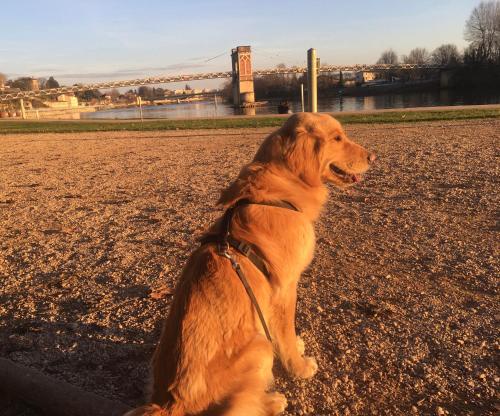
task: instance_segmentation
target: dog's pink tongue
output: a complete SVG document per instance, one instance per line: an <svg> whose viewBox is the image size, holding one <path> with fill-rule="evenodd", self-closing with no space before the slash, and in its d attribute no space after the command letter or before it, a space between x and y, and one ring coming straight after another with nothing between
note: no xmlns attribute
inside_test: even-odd
<svg viewBox="0 0 500 416"><path fill-rule="evenodd" d="M361 177L355 174L354 173L351 177L352 181L355 183L360 181L361 179Z"/></svg>

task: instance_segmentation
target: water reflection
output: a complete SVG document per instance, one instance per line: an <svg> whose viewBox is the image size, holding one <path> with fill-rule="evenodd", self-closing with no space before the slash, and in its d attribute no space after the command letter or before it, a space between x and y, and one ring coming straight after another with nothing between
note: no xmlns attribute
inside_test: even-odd
<svg viewBox="0 0 500 416"><path fill-rule="evenodd" d="M240 109L234 109L234 115L239 115L252 116L256 115L256 107L244 107Z"/></svg>
<svg viewBox="0 0 500 416"><path fill-rule="evenodd" d="M330 98L319 99L318 106L318 111L325 112L354 111L400 108L460 105L485 104L500 104L500 91L472 91L436 90L432 91L377 95L373 96L359 96L355 97L341 95ZM271 102L266 106L259 106L235 110L231 105L218 103L216 107L213 101L184 103L155 106L143 106L144 118L166 118L170 119L187 118L207 118L224 116L241 115L277 114L277 108L279 101ZM127 119L140 118L139 108L126 108L122 109L114 109L82 114L82 118L105 119ZM288 101L291 112L301 112L301 106L300 101Z"/></svg>

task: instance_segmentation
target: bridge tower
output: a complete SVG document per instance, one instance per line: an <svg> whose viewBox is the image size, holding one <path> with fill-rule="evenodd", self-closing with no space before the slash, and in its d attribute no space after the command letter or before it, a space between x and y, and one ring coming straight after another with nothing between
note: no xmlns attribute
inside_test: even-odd
<svg viewBox="0 0 500 416"><path fill-rule="evenodd" d="M251 50L250 46L238 46L232 50L231 56L232 58L232 68L233 76L232 81L233 101L235 106L242 107L251 105L255 102L254 87L251 59Z"/></svg>

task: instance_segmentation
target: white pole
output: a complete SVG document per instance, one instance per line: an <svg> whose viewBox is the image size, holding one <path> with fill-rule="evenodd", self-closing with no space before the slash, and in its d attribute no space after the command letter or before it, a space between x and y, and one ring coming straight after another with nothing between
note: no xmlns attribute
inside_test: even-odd
<svg viewBox="0 0 500 416"><path fill-rule="evenodd" d="M138 96L137 99L137 104L139 105L141 121L141 122L145 121L143 119L142 100L141 96Z"/></svg>
<svg viewBox="0 0 500 416"><path fill-rule="evenodd" d="M22 99L20 99L20 107L22 118L22 119L26 119L26 113L24 105L24 100Z"/></svg>
<svg viewBox="0 0 500 416"><path fill-rule="evenodd" d="M302 112L306 111L305 110L304 101L304 86L302 82L300 86L301 94L301 102Z"/></svg>
<svg viewBox="0 0 500 416"><path fill-rule="evenodd" d="M214 104L215 108L214 119L214 126L216 129L217 125L217 108L218 110L217 105L217 94L214 94Z"/></svg>

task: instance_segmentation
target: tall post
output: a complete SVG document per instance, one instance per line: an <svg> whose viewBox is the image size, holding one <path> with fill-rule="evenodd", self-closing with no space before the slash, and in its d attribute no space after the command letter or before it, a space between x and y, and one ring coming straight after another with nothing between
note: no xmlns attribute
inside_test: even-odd
<svg viewBox="0 0 500 416"><path fill-rule="evenodd" d="M307 54L308 62L308 78L307 76L308 84L308 112L317 112L317 65L316 50L313 48L309 49Z"/></svg>
<svg viewBox="0 0 500 416"><path fill-rule="evenodd" d="M19 102L20 106L20 108L22 119L26 119L26 113L24 105L24 100L21 98Z"/></svg>
<svg viewBox="0 0 500 416"><path fill-rule="evenodd" d="M301 96L301 107L303 113L305 111L304 104L304 87L303 83L300 84Z"/></svg>
<svg viewBox="0 0 500 416"><path fill-rule="evenodd" d="M140 112L141 124L144 120L143 119L142 100L142 97L140 96L138 96L136 97L137 101L138 106L139 105Z"/></svg>

